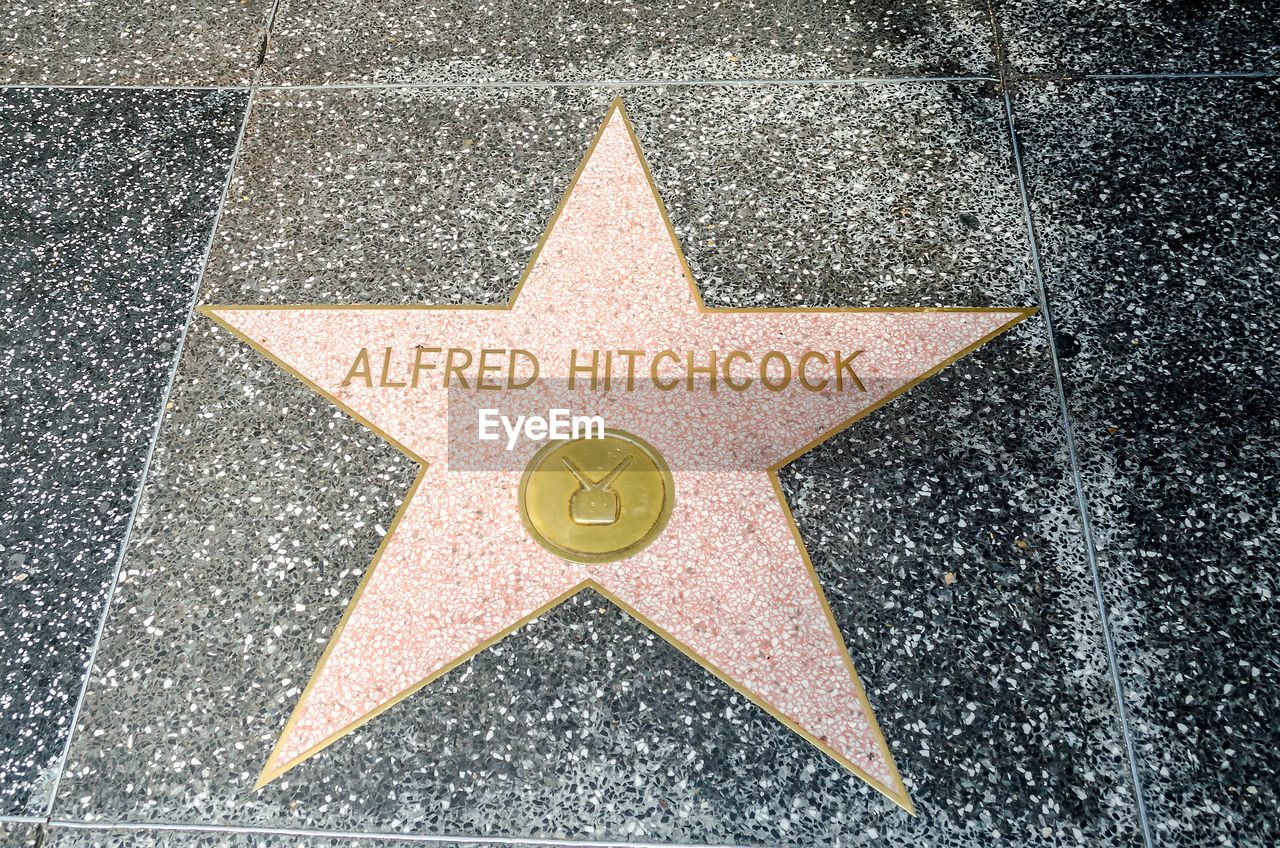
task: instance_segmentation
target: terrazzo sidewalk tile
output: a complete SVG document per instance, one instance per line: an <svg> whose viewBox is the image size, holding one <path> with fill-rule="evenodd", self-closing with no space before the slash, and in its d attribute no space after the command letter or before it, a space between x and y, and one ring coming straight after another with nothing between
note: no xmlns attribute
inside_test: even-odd
<svg viewBox="0 0 1280 848"><path fill-rule="evenodd" d="M1018 110L1069 399L1145 790L1157 845L1269 847L1280 841L1280 755L1276 705L1280 695L1274 647L1280 639L1276 563L1280 553L1280 398L1276 353L1280 211L1280 124L1275 83L1178 81L1019 89Z"/></svg>
<svg viewBox="0 0 1280 848"><path fill-rule="evenodd" d="M0 312L0 421L0 556L4 564L0 601L6 638L0 641L0 811L9 814L41 814L65 743L158 414L243 115L246 96L241 92L37 90L0 91Z"/></svg>
<svg viewBox="0 0 1280 848"><path fill-rule="evenodd" d="M165 3L139 3L128 0L30 0L9 5L0 15L0 85L78 85L247 86L251 83L262 47L272 0L183 0Z"/></svg>
<svg viewBox="0 0 1280 848"><path fill-rule="evenodd" d="M31 823L4 822L0 824L0 844L8 848L38 848L43 844L44 829L42 825Z"/></svg>
<svg viewBox="0 0 1280 848"><path fill-rule="evenodd" d="M1266 0L1229 0L1213 3L1177 0L1000 0L994 6L1008 63L1014 72L1041 75L1070 74L1107 74L1280 72L1280 26L1273 5Z"/></svg>
<svg viewBox="0 0 1280 848"><path fill-rule="evenodd" d="M1028 487L1052 463L1052 392L1010 392L998 410L956 403L956 390L1002 387L1041 348L957 369L952 379L918 387L930 400L896 408L892 425L857 432L787 478L789 498L855 657L921 816L912 820L599 596L585 592L256 793L252 783L373 549L395 503L372 504L385 486L373 472L330 480L324 457L387 449L351 425L353 439L333 439L305 463L234 447L252 433L284 427L216 411L234 455L222 455L228 475L254 479L256 487L198 489L142 527L169 526L141 538L111 640L135 645L102 657L107 677L90 701L55 814L68 818L218 822L433 833L761 844L971 844L995 832L1017 834L1027 845L1136 845L1104 660L1090 629L1095 620L1078 556L1060 559L1051 552L1069 508L1066 480ZM349 555L322 561L336 528L355 522L304 488L310 476L339 502L368 497L367 534ZM230 515L205 546L198 546L216 499L247 504L255 496L273 521L245 542ZM201 476L198 459L171 471L156 467L157 487ZM920 438L919 422L967 419L944 440ZM871 482L848 457L856 450L893 471ZM886 609L869 620L846 612L870 591ZM284 402L307 413L308 398L279 375ZM936 527L967 522L959 555L954 538L932 539ZM321 407L306 438L319 443L332 419ZM1014 478L993 492L987 478L993 466ZM290 473L266 477L249 469L280 464ZM176 544L167 537L185 523L195 528ZM412 469L404 468L395 493L406 490ZM256 588L236 577L259 574Z"/></svg>
<svg viewBox="0 0 1280 848"><path fill-rule="evenodd" d="M802 535L920 816L912 818L598 594L585 590L258 790L253 783L417 471L416 464L210 321L192 325L62 788L54 817L95 822L190 822L502 838L565 838L782 845L978 845L999 836L1018 846L1136 845L1133 802L1064 449L1043 325L1034 317L789 466L780 477ZM654 88L621 92L709 305L1030 305L1035 295L1001 105L974 85L852 88ZM200 300L207 303L493 303L505 301L614 92L510 89L498 91L269 91L257 102Z"/></svg>
<svg viewBox="0 0 1280 848"><path fill-rule="evenodd" d="M827 0L765 4L644 0L640 2L500 2L480 8L455 0L425 6L406 0L338 5L317 0L283 0L277 14L262 79L269 84L493 82L768 79L842 79L867 76L992 75L995 51L989 8L979 0L883 0L856 4Z"/></svg>
<svg viewBox="0 0 1280 848"><path fill-rule="evenodd" d="M74 828L53 826L47 830L40 848L406 848L424 843L392 839L371 838L365 835L348 837L207 830L164 830L125 828L105 829ZM434 848L521 848L515 844L488 842L482 843L433 841L428 844Z"/></svg>
<svg viewBox="0 0 1280 848"><path fill-rule="evenodd" d="M758 305L773 297L785 306L1026 306L1035 299L1018 189L1012 172L1002 105L984 85L882 85L830 87L749 86L625 88L621 94L708 306ZM600 89L487 89L456 93L404 88L391 90L263 91L258 94L206 277L204 303L505 303L616 91ZM771 185L770 191L743 196L747 185Z"/></svg>

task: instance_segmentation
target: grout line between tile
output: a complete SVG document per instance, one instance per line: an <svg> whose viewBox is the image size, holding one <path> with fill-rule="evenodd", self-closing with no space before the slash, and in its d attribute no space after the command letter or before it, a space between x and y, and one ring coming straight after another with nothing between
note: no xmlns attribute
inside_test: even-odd
<svg viewBox="0 0 1280 848"><path fill-rule="evenodd" d="M251 85L256 88L259 84L262 69L265 64L267 56L270 51L271 38L277 16L282 0L274 0L268 16L255 66Z"/></svg>
<svg viewBox="0 0 1280 848"><path fill-rule="evenodd" d="M1100 625L1110 668L1124 745L1126 750L1137 812L1145 848L1155 848L1142 788L1141 777L1133 735L1128 716L1127 702L1110 623L1110 619L1089 512L1065 391L1065 387L1055 339L1052 312L1047 294L1017 133L1011 93L1006 89L1004 93L1005 110L1016 175L1018 180L1040 307L1045 325L1071 471L1095 595L1099 610Z"/></svg>
<svg viewBox="0 0 1280 848"><path fill-rule="evenodd" d="M1264 71L1260 72L1219 72L1157 73L1084 74L1079 78L1087 80L1165 80L1188 79L1260 79L1280 77L1280 71Z"/></svg>
<svg viewBox="0 0 1280 848"><path fill-rule="evenodd" d="M998 76L810 78L786 79L632 80L384 83L300 85L261 85L261 61L254 71L239 132L177 348L111 580L64 749L57 765L44 816L0 816L0 823L47 824L70 829L228 833L396 841L410 843L545 846L549 848L734 848L720 845L381 833L265 827L155 823L91 823L52 819L52 812L110 609L175 380L181 355L225 206L257 92L261 90L444 89L790 85L851 85L988 82L1005 83L1006 76L997 64ZM1017 136L1010 92L1004 88L1005 108L1040 302L1045 321L1073 479L1084 530L1085 541L1134 789L1137 808L1146 848L1154 847L1142 791L1139 770L1109 618L1065 392ZM1243 73L1129 74L1089 74L1079 78L1089 80L1197 79L1248 79L1280 77L1280 72L1247 72ZM245 86L162 85L67 85L11 85L6 88L245 91ZM281 0L275 0L265 33L264 53ZM998 62L1002 48L993 12L993 30Z"/></svg>
<svg viewBox="0 0 1280 848"><path fill-rule="evenodd" d="M170 91L193 90L213 91L232 90L244 90L250 87L243 84L215 85L175 84L171 85L113 84L102 85L96 84L77 84L23 83L0 84L0 90L9 89L19 90L30 89L41 89L56 90L69 89L76 90L80 89L93 90L124 90L129 91L140 90L157 90Z"/></svg>
<svg viewBox="0 0 1280 848"><path fill-rule="evenodd" d="M260 84L259 79L262 66L258 66L249 88L256 90L449 89L538 88L587 88L598 87L615 88L676 86L693 87L773 85L851 85L998 82L996 78L988 76L954 76L819 78L759 78L694 80L634 79L567 81L416 82L303 84ZM172 85L10 84L0 88L28 89L161 90L212 90L243 89L247 86Z"/></svg>
<svg viewBox="0 0 1280 848"><path fill-rule="evenodd" d="M998 78L996 82L1000 92L1008 88L1008 64L1004 44L1003 31L1000 25L996 9L996 0L988 0L987 4L995 51L994 66Z"/></svg>
<svg viewBox="0 0 1280 848"><path fill-rule="evenodd" d="M49 820L48 826L80 830L145 832L149 831L235 834L371 841L375 840L422 844L521 846L535 846L539 848L742 848L736 844L714 843L622 842L605 840L541 838L465 835L442 835L309 829L266 826L235 826L165 823L135 823L83 822L68 820Z"/></svg>
<svg viewBox="0 0 1280 848"><path fill-rule="evenodd" d="M418 82L306 84L277 84L260 86L265 89L300 90L387 89L419 88L430 89L552 88L589 88L598 87L613 88L674 86L695 87L777 85L860 85L883 84L990 82L994 79L987 76L960 76L914 77L803 78L684 79L612 79L573 81L500 81L478 82Z"/></svg>
<svg viewBox="0 0 1280 848"><path fill-rule="evenodd" d="M259 83L261 65L256 69L250 85L214 85L176 84L170 85L13 83L0 85L0 89L185 90L268 89L272 90L435 89L642 87L678 86L827 85L918 84L989 82L1005 85L1012 83L1145 80L1212 79L1280 79L1280 71L1153 73L1042 74L1006 72L999 64L996 76L981 75L820 78L673 79L618 79L571 81L549 81L527 80L471 82L399 82L377 83L265 84ZM998 63L1007 61L998 25L993 25L996 38ZM273 25L275 12L281 0L277 0L268 26Z"/></svg>
<svg viewBox="0 0 1280 848"><path fill-rule="evenodd" d="M76 730L102 638L104 632L141 501L175 381L182 353L207 268L208 262L221 220L253 105L254 91L250 88L243 116L200 266L200 270L187 305L185 319L174 354L167 382L161 397L156 421L140 474L136 491L112 574L95 637L90 652L70 725L70 729L55 771L46 806L44 820L48 820L51 816Z"/></svg>
<svg viewBox="0 0 1280 848"><path fill-rule="evenodd" d="M1280 71L1262 71L1258 72L1245 72L1129 73L1108 73L1088 74L1063 72L1055 73L1009 73L1006 78L1009 85L1031 83L1061 83L1065 84L1085 82L1162 81L1191 80L1257 80L1280 79Z"/></svg>

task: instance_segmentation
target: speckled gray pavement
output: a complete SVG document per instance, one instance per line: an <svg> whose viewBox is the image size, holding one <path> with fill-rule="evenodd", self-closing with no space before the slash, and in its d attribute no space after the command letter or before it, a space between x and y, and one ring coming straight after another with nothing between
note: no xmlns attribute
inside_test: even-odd
<svg viewBox="0 0 1280 848"><path fill-rule="evenodd" d="M1266 3L1010 2L468 4L307 0L138 4L31 0L0 17L0 563L0 844L7 846L202 846L582 845L1270 848L1280 842L1280 391L1280 205L1280 31ZM711 306L1040 306L1039 314L784 468L781 485L918 814L911 817L598 594L584 591L258 791L253 783L416 473L415 463L191 308L199 303L498 304L508 298L613 97L622 96L705 301Z"/></svg>
<svg viewBox="0 0 1280 848"><path fill-rule="evenodd" d="M248 95L241 91L172 91L0 88L0 321L0 412L4 435L0 458L0 555L5 563L0 598L4 611L4 638L0 640L0 811L25 814L47 810L146 462L240 130Z"/></svg>
<svg viewBox="0 0 1280 848"><path fill-rule="evenodd" d="M1280 320L1280 88L1271 80L1181 80L1018 89L1033 205L1044 250L1044 272L1057 325L1058 349L1098 559L1109 600L1116 647L1155 837L1161 845L1276 844L1280 841L1280 734L1277 597L1280 593L1280 366L1277 361Z"/></svg>

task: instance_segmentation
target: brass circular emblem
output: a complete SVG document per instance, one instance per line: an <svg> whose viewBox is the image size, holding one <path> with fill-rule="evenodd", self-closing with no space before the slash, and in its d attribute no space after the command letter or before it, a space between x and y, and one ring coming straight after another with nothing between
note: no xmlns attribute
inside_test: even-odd
<svg viewBox="0 0 1280 848"><path fill-rule="evenodd" d="M674 503L674 482L668 466L654 447L630 433L609 429L603 438L582 438L551 442L538 451L526 466L519 489L520 517L533 538L543 547L562 558L583 563L601 563L625 559L649 545L665 528Z"/></svg>

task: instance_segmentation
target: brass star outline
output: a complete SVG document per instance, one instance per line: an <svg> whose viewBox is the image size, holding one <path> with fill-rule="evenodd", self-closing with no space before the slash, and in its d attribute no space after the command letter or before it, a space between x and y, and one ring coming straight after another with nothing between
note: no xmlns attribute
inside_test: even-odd
<svg viewBox="0 0 1280 848"><path fill-rule="evenodd" d="M313 673L254 788L261 787L567 599L588 588L598 592L732 688L911 814L916 813L865 693L780 484L779 469L1034 314L1038 309L902 308L741 308L707 307L703 301L637 137L620 98L615 98L574 174L528 262L518 284L507 303L492 305L405 305L401 306L306 304L279 306L201 306L197 309L419 464L418 472ZM699 311L704 314L733 313L1009 312L1014 318L856 413L767 468L768 477L861 703L900 794L891 793L880 781L733 679L729 674L707 661L594 579L587 579L448 662L407 689L284 764L271 768L329 657L424 478L428 465L426 460L292 366L219 316L217 310L318 310L322 309L435 310L511 310L615 112L622 118Z"/></svg>

